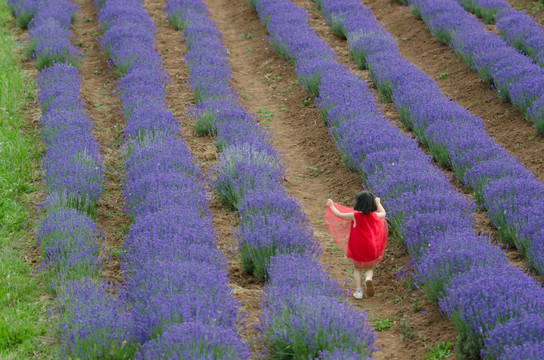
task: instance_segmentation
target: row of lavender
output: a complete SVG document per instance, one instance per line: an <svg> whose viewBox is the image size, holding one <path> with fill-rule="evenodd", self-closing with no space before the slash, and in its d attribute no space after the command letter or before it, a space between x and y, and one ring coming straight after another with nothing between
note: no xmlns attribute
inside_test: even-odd
<svg viewBox="0 0 544 360"><path fill-rule="evenodd" d="M27 55L35 59L35 66L40 70L58 63L64 63L76 66L80 60L81 55L77 48L71 43L73 36L70 30L71 23L75 21L75 17L77 6L69 1L33 0L8 0L8 5L19 26L23 28L28 28L30 42L26 50Z"/></svg>
<svg viewBox="0 0 544 360"><path fill-rule="evenodd" d="M439 164L452 167L458 179L473 192L478 203L488 211L488 215L498 230L501 240L509 245L514 245L528 260L529 264L540 276L544 274L544 185L516 159L493 141L486 132L481 120L442 94L436 82L408 61L402 58L395 40L375 19L370 9L365 7L357 0L315 0L332 28L341 36L348 39L349 51L359 65L370 70L371 76L381 93L393 101L401 116L401 121L414 132L420 141L429 148L430 153Z"/></svg>
<svg viewBox="0 0 544 360"><path fill-rule="evenodd" d="M375 336L366 322L366 317L341 300L342 292L317 261L318 247L308 226L308 221L297 200L287 194L282 185L283 167L280 158L271 143L270 133L258 126L254 116L236 102L236 95L229 85L231 77L226 48L222 45L221 36L208 16L208 10L201 0L184 1L172 0L167 2L167 10L171 24L184 31L188 51L184 60L188 67L191 86L198 104L191 110L197 133L215 135L217 147L222 152L215 169L216 177L213 183L221 201L230 208L238 210L241 218L241 227L237 230L243 270L267 281L263 296L261 322L262 340L271 357L286 356L299 359L368 358L372 355Z"/></svg>
<svg viewBox="0 0 544 360"><path fill-rule="evenodd" d="M506 0L454 0L466 9L481 18L488 24L496 23L496 27L500 35L507 43L533 59L539 66L544 67L544 31L541 25L524 12L517 11L510 6Z"/></svg>
<svg viewBox="0 0 544 360"><path fill-rule="evenodd" d="M42 163L46 193L46 213L37 232L37 236L43 251L44 267L54 269L61 280L76 280L84 277L95 278L98 272L99 239L96 226L92 220L95 214L95 207L103 189L104 179L104 165L100 155L98 142L91 134L93 126L85 113L79 91L81 81L78 69L69 64L59 63L50 58L52 65L42 70L37 79L39 94L38 99L43 114L39 120L43 130L42 137L46 150ZM45 58L57 48L48 44L59 45L64 48L70 47L69 37L64 37L66 33L70 34L70 18L77 8L73 3L65 0L49 0L34 16L29 25L30 44L38 44L36 58ZM55 33L40 33L43 24L58 24L62 30L55 39Z"/></svg>
<svg viewBox="0 0 544 360"><path fill-rule="evenodd" d="M255 0L251 3L268 29L273 47L284 57L295 62L297 74L304 87L311 93L319 92L316 102L331 130L331 134L350 167L359 172L366 182L383 200L390 216L390 222L408 249L414 262L416 280L425 290L430 299L438 302L440 307L453 321L459 333L458 345L462 354L475 357L481 355L487 358L513 359L520 358L537 358L536 353L542 350L544 291L537 282L527 276L520 270L509 265L502 251L483 236L475 234L471 216L474 206L454 190L444 175L431 164L431 160L418 149L416 142L408 136L400 134L396 128L383 119L374 102L373 96L361 80L337 64L334 53L307 25L307 13L287 0Z"/></svg>
<svg viewBox="0 0 544 360"><path fill-rule="evenodd" d="M544 69L533 63L531 59L521 54L498 36L485 30L484 25L475 18L471 16L456 2L449 0L396 0L401 3L413 5L418 17L422 18L433 35L440 41L450 45L453 49L473 70L477 71L483 81L494 86L500 99L504 101L509 101L516 106L523 116L534 124L538 132L544 132Z"/></svg>
<svg viewBox="0 0 544 360"><path fill-rule="evenodd" d="M38 98L42 111L40 122L43 128L42 139L47 148L43 159L44 181L46 188L45 214L37 230L37 237L42 249L43 268L52 273L51 290L59 295L61 316L59 327L63 356L75 355L84 358L94 353L101 353L96 344L87 343L78 347L76 343L79 334L87 332L90 324L78 318L81 307L87 305L78 298L85 298L88 305L94 299L108 303L108 286L99 285L97 281L100 265L101 237L93 220L97 202L103 189L104 179L104 167L97 141L91 134L92 124L84 112L82 100L79 96L80 82L79 70L71 65L80 59L80 55L70 42L72 36L70 28L77 6L67 0L49 0L45 1L24 1L11 3L14 15L23 17L18 23L28 24L30 41L28 53L36 59L36 66L43 69L37 79L39 94ZM101 313L87 307L85 311L91 312L94 319L101 319ZM103 315L110 321L116 321L115 316ZM76 295L85 291L85 297Z"/></svg>
<svg viewBox="0 0 544 360"><path fill-rule="evenodd" d="M99 3L98 19L103 29L101 43L120 76L117 86L127 124L125 134L127 138L125 166L124 196L128 212L133 218L123 249L122 267L126 281L120 294L128 309L132 342L141 344L134 358L141 359L173 357L187 359L215 358L220 359L244 359L250 357L248 345L240 339L238 331L241 322L238 313L239 305L232 296L226 272L226 260L215 246L215 237L200 170L194 163L186 143L178 138L179 124L168 109L166 101L166 85L168 80L164 72L161 58L154 46L155 27L139 0L108 0Z"/></svg>

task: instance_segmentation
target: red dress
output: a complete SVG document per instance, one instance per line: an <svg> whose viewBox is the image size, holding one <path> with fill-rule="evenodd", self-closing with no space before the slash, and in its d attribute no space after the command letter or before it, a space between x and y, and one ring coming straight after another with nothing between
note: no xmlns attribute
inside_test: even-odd
<svg viewBox="0 0 544 360"><path fill-rule="evenodd" d="M371 267L376 265L383 259L383 255L387 239L388 231L387 223L384 218L379 219L375 212L367 214L362 213L341 205L335 204L336 208L341 212L350 213L354 213L355 221L341 219L335 216L330 208L326 205L325 222L328 226L330 232L337 244L350 259L356 264L362 267Z"/></svg>

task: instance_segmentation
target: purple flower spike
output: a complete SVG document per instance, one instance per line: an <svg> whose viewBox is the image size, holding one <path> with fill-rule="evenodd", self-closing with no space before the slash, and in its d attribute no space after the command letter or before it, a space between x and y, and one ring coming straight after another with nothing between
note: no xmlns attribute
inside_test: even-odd
<svg viewBox="0 0 544 360"><path fill-rule="evenodd" d="M165 358L172 359L201 360L201 359L218 360L239 360L248 359L250 355L248 344L241 341L239 336L235 335L233 332L212 324L204 324L197 322L186 322L182 324L173 324L164 330L159 338L147 341L143 344L141 349L135 356L135 360L154 359L161 359Z"/></svg>
<svg viewBox="0 0 544 360"><path fill-rule="evenodd" d="M132 320L130 316L125 310L126 304L111 294L113 289L108 285L102 285L91 279L83 279L78 282L67 282L60 292L59 298L63 308L63 314L60 320L59 331L62 342L62 349L64 358L96 359L97 357L106 358L126 359L132 357L136 349L133 339L133 335L131 326Z"/></svg>

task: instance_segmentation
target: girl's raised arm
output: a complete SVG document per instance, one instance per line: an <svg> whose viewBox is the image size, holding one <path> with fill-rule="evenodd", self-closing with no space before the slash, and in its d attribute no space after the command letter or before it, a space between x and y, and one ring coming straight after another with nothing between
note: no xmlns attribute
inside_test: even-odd
<svg viewBox="0 0 544 360"><path fill-rule="evenodd" d="M386 212L381 203L381 200L378 196L377 198L376 196L375 201L377 208L377 213L376 211L377 218L385 218L386 216Z"/></svg>
<svg viewBox="0 0 544 360"><path fill-rule="evenodd" d="M349 213L343 213L339 211L338 210L335 206L333 201L331 200L333 199L328 199L327 201L327 205L332 211L334 215L342 219L349 220L354 220L354 214L353 212Z"/></svg>

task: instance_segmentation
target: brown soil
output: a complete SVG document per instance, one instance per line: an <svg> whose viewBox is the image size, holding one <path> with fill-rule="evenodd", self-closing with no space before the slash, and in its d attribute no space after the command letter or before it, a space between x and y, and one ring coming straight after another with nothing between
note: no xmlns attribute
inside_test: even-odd
<svg viewBox="0 0 544 360"><path fill-rule="evenodd" d="M229 59L233 76L233 86L245 99L250 111L257 113L269 110L274 114L267 119L261 118L261 125L268 126L274 135L274 146L286 156L284 160L288 167L286 183L287 189L297 197L304 207L323 250L322 263L330 268L331 276L343 286L346 280L351 280L351 268L349 260L338 250L323 221L325 199L330 196L338 202L350 204L355 193L361 190L361 180L355 173L351 172L343 165L318 111L311 102L308 107L302 102L309 97L296 82L292 65L281 59L268 47L264 38L267 32L244 0L232 0L227 3L219 0L207 0L211 19L217 22L219 30L223 33L225 45L232 54ZM382 348L376 355L376 359L412 359L421 358L428 351L425 345L431 346L441 341L455 342L456 333L450 321L440 314L437 307L426 300L420 291L411 289L403 279L397 279L395 274L405 267L410 258L400 250L392 239L388 246L384 261L377 271L375 278L377 293L374 298L354 302L355 306L368 312L371 322L381 319L391 318L394 322L391 329L377 332L377 346ZM369 78L367 73L356 70L362 77ZM391 116L390 105L386 105L386 114ZM341 51L347 55L344 44Z"/></svg>
<svg viewBox="0 0 544 360"><path fill-rule="evenodd" d="M188 81L188 73L182 59L187 52L182 40L182 33L169 25L167 18L163 11L165 1L156 2L149 0L145 0L144 4L157 29L155 44L161 55L167 74L171 80L167 89L167 99L169 107L182 123L183 129L181 134L187 143L196 161L201 162L202 170L205 175L209 174L218 157L218 153L210 137L198 137L194 131L191 120L187 116L188 107L195 103ZM237 242L232 231L240 224L237 213L230 211L226 211L217 199L213 191L209 188L210 207L213 219L213 225L217 234L217 245L223 252L228 262L228 274L235 299L241 303L241 310L245 319L245 329L241 329L242 336L250 345L252 352L260 351L257 339L257 331L251 324L259 322L260 304L263 284L256 278L243 273L240 266L239 254L236 248Z"/></svg>
<svg viewBox="0 0 544 360"><path fill-rule="evenodd" d="M442 92L477 116L481 117L488 133L502 146L521 161L526 167L541 177L544 173L544 135L537 135L535 128L519 112L512 104L499 102L495 92L482 82L476 73L471 71L465 63L448 47L438 42L427 29L423 21L417 19L410 13L409 8L387 0L363 0L363 4L371 8L376 18L384 24L386 30L396 37L402 56L411 62L431 77L435 79ZM440 79L439 75L447 73L446 78Z"/></svg>
<svg viewBox="0 0 544 360"><path fill-rule="evenodd" d="M72 27L74 35L74 44L78 44L83 54L84 58L79 67L82 79L80 90L80 96L84 101L85 111L95 126L92 135L97 139L100 145L100 150L106 169L106 184L96 209L98 227L104 231L104 247L101 277L117 283L123 281L120 270L120 260L117 255L123 243L131 221L123 209L123 202L121 184L123 170L120 146L124 143L123 134L125 123L120 113L121 105L119 98L115 93L114 82L117 78L108 65L108 61L98 42L99 34L101 30L96 18L97 10L90 1L77 1L80 8L77 21Z"/></svg>

